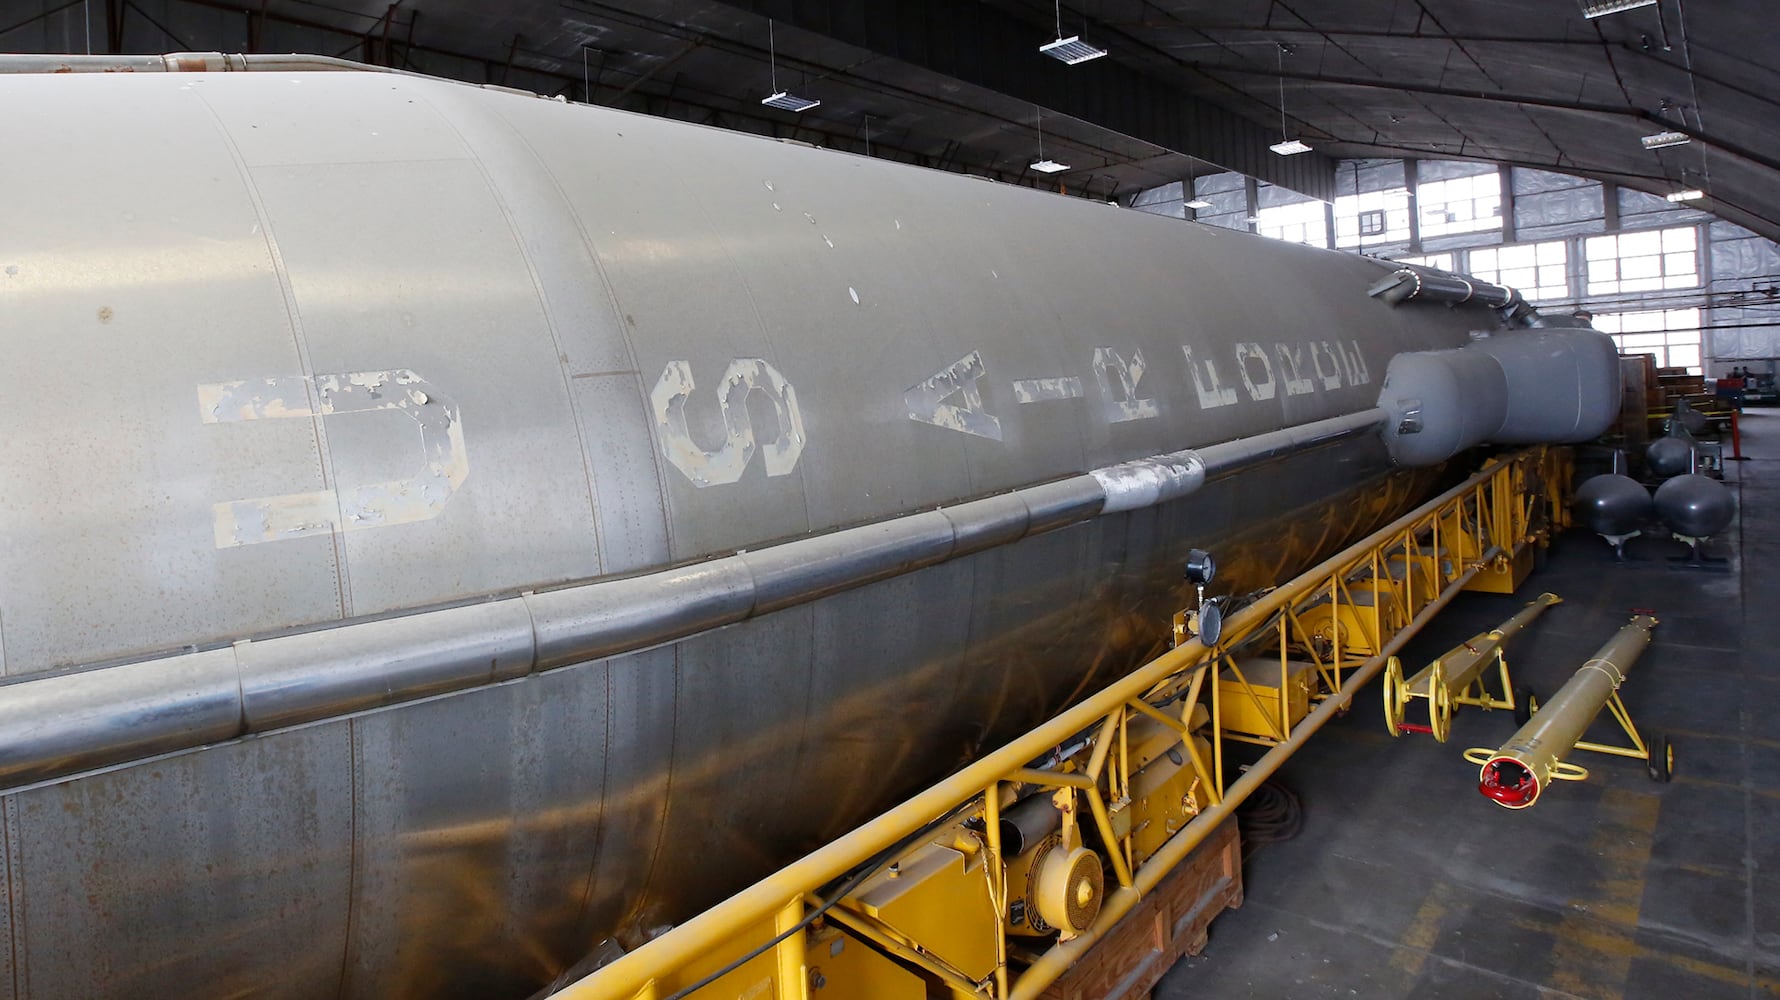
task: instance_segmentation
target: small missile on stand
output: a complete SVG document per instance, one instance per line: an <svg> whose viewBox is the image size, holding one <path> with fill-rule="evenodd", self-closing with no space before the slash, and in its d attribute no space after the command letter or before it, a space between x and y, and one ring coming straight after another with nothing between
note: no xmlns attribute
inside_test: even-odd
<svg viewBox="0 0 1780 1000"><path fill-rule="evenodd" d="M1446 742L1456 705L1471 705L1489 709L1507 709L1516 713L1517 721L1524 721L1525 698L1518 703L1502 648L1508 639L1533 622L1545 609L1563 601L1556 594L1544 593L1497 627L1478 634L1449 651L1406 680L1396 656L1388 659L1383 683L1386 724L1393 737L1406 732L1428 733L1441 743ZM1426 726L1405 721L1407 705L1416 698L1428 701L1429 722ZM1481 677L1492 662L1498 667L1501 696L1490 695Z"/></svg>
<svg viewBox="0 0 1780 1000"><path fill-rule="evenodd" d="M1574 748L1647 760L1652 779L1667 782L1673 769L1673 751L1666 738L1657 735L1647 745L1636 729L1617 691L1634 663L1650 642L1651 630L1659 623L1652 612L1635 608L1633 617L1604 645L1499 749L1475 748L1466 751L1464 759L1480 765L1479 792L1508 809L1522 809L1532 805L1552 779L1577 780L1587 778L1588 770L1563 760ZM1582 737L1603 708L1608 708L1632 744L1627 747L1584 742Z"/></svg>

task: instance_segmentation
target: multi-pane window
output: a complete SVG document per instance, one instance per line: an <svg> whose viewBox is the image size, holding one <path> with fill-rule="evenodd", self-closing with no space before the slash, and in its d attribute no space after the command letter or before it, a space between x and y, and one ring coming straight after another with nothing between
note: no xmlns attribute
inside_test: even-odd
<svg viewBox="0 0 1780 1000"><path fill-rule="evenodd" d="M1408 193L1406 189L1398 189L1340 196L1334 200L1334 214L1336 229L1336 247L1341 248L1358 247L1363 245L1406 242L1410 238Z"/></svg>
<svg viewBox="0 0 1780 1000"><path fill-rule="evenodd" d="M1695 374L1701 374L1701 349L1700 310L1696 308L1673 309L1604 314L1596 315L1592 321L1595 328L1612 335L1622 354L1655 354L1658 367L1685 368Z"/></svg>
<svg viewBox="0 0 1780 1000"><path fill-rule="evenodd" d="M1256 231L1263 236L1325 248L1328 244L1324 201L1306 201L1262 208L1257 211L1255 219Z"/></svg>
<svg viewBox="0 0 1780 1000"><path fill-rule="evenodd" d="M1414 256L1410 256L1395 258L1398 262L1446 271L1453 271L1455 267L1455 255L1449 252Z"/></svg>
<svg viewBox="0 0 1780 1000"><path fill-rule="evenodd" d="M1569 296L1567 277L1567 242L1559 240L1547 242L1473 249L1468 252L1467 267L1470 274L1484 280L1517 288L1528 301L1561 299Z"/></svg>
<svg viewBox="0 0 1780 1000"><path fill-rule="evenodd" d="M1490 172L1471 176L1419 184L1417 191L1421 237L1428 237L1485 231L1502 228L1501 181L1498 173Z"/></svg>
<svg viewBox="0 0 1780 1000"><path fill-rule="evenodd" d="M1698 230L1694 226L1629 232L1587 238L1584 242L1584 253L1587 264L1587 291L1589 295L1608 295L1644 291L1698 287L1701 283L1698 258Z"/></svg>

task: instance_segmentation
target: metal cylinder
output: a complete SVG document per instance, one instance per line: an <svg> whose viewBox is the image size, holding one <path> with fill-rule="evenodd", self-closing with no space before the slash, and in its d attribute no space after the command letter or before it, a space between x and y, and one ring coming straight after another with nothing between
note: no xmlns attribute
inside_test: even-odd
<svg viewBox="0 0 1780 1000"><path fill-rule="evenodd" d="M161 60L163 72L0 75L8 144L0 190L19 192L0 231L0 676L0 769L0 899L16 978L46 996L525 996L603 937L633 944L699 910L1133 667L1181 604L1180 560L1193 545L1215 549L1233 592L1272 585L1409 507L1440 475L1395 471L1375 434L1380 376L1395 354L1455 347L1498 319L1485 307L1397 310L1364 294L1378 263L906 165L398 73L285 72L300 61Z"/></svg>
<svg viewBox="0 0 1780 1000"><path fill-rule="evenodd" d="M1048 835L1061 827L1062 814L1049 794L1040 793L1030 796L1002 812L1000 820L1002 850L1005 857L1012 858L1035 846Z"/></svg>
<svg viewBox="0 0 1780 1000"><path fill-rule="evenodd" d="M1479 792L1507 808L1520 809L1530 807L1549 783L1558 765L1575 746L1627 676L1632 665L1647 646L1658 620L1649 614L1636 614L1573 675L1530 720L1481 765Z"/></svg>
<svg viewBox="0 0 1780 1000"><path fill-rule="evenodd" d="M1547 608L1563 602L1557 595L1548 592L1540 595L1496 628L1481 633L1442 656L1439 661L1447 668L1441 672L1443 683L1449 694L1455 695L1460 693L1478 678L1484 668L1507 641L1538 618Z"/></svg>

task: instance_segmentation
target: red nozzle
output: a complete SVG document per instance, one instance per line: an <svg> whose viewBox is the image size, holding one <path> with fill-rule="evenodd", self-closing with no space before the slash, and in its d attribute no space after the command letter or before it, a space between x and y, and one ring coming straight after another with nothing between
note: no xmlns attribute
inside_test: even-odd
<svg viewBox="0 0 1780 1000"><path fill-rule="evenodd" d="M1498 758L1490 761L1482 769L1479 785L1480 793L1506 807L1518 809L1531 805L1539 793L1539 785L1532 773L1517 761L1510 758Z"/></svg>

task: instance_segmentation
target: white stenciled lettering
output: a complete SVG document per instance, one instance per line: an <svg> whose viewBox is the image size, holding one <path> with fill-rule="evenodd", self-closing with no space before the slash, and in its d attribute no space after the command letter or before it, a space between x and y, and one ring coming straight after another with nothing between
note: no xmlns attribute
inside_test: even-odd
<svg viewBox="0 0 1780 1000"><path fill-rule="evenodd" d="M1279 362L1279 370L1287 397L1314 393L1314 383L1304 372L1305 351L1302 345L1296 348L1284 343L1276 343L1276 355Z"/></svg>
<svg viewBox="0 0 1780 1000"><path fill-rule="evenodd" d="M1237 395L1234 388L1225 386L1220 381L1214 363L1208 358L1196 364L1191 346L1183 345L1182 349L1197 395L1201 409L1209 409L1237 403Z"/></svg>
<svg viewBox="0 0 1780 1000"><path fill-rule="evenodd" d="M803 422L793 387L771 364L760 358L732 359L716 392L723 429L723 443L709 450L695 442L687 422L686 404L696 386L687 360L670 360L650 394L664 456L698 488L737 482L758 450L767 476L786 476L795 469L805 443ZM747 408L747 397L758 391L772 403L777 423L777 436L761 446Z"/></svg>
<svg viewBox="0 0 1780 1000"><path fill-rule="evenodd" d="M937 374L910 388L903 395L909 419L964 433L997 441L1003 440L1000 419L985 411L979 383L987 373L980 352L973 351Z"/></svg>
<svg viewBox="0 0 1780 1000"><path fill-rule="evenodd" d="M398 410L419 425L423 466L408 478L344 488L222 502L214 505L215 542L221 548L422 521L436 517L468 475L469 467L463 430L456 405L411 370L398 370L278 377L198 385L197 390L202 422L212 424L280 418L306 418Z"/></svg>
<svg viewBox="0 0 1780 1000"><path fill-rule="evenodd" d="M1366 364L1364 355L1357 340L1353 340L1351 349L1345 344L1338 345L1350 385L1364 385L1370 383L1369 369Z"/></svg>
<svg viewBox="0 0 1780 1000"><path fill-rule="evenodd" d="M1061 377L1015 380L1012 384L1016 400L1019 404L1076 399L1084 395L1081 379L1072 375Z"/></svg>
<svg viewBox="0 0 1780 1000"><path fill-rule="evenodd" d="M1261 401L1273 399L1277 392L1277 383L1272 362L1265 348L1258 343L1244 342L1236 345L1237 371L1251 401ZM1256 374L1261 376L1257 382Z"/></svg>
<svg viewBox="0 0 1780 1000"><path fill-rule="evenodd" d="M1094 352L1093 367L1102 398L1102 410L1108 421L1113 423L1157 418L1160 411L1156 399L1139 397L1139 387L1147 367L1141 349L1135 350L1129 362L1111 347L1097 347Z"/></svg>
<svg viewBox="0 0 1780 1000"><path fill-rule="evenodd" d="M1311 341L1309 345L1309 353L1317 375L1324 389L1331 390L1340 388L1342 384L1340 362L1334 349L1326 342Z"/></svg>

